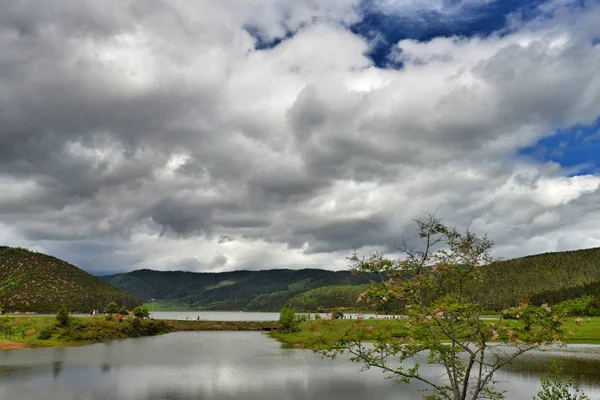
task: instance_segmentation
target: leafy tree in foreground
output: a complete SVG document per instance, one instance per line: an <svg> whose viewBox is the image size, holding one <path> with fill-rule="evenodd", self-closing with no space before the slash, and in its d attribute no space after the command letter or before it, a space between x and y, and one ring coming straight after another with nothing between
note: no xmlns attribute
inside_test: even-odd
<svg viewBox="0 0 600 400"><path fill-rule="evenodd" d="M468 293L467 286L476 284L480 279L479 267L492 261L489 252L494 243L485 236L479 237L469 232L462 233L445 225L432 214L426 219L418 222L418 237L422 242L422 248L404 246L405 259L397 261L387 259L380 253L375 253L363 260L355 253L349 258L351 270L358 273L376 273L382 277L381 282L374 284L360 297L382 303L398 301L405 305L405 318L394 323L405 324L407 329L404 337L396 337L390 329L372 327L360 319L347 327L340 339L315 338L314 348L326 356L335 357L342 353L348 353L352 361L362 363L365 369L374 367L382 369L399 382L419 381L427 385L428 399L466 400L503 398L504 394L494 388L494 373L522 354L550 343L561 343L561 320L548 306L534 307L524 304L509 311L519 316L527 315L527 326L518 320L510 325L497 321L487 321L480 319L482 308ZM420 360L440 367L434 375L422 371L419 364ZM375 343L364 343L365 337L376 337Z"/></svg>
<svg viewBox="0 0 600 400"><path fill-rule="evenodd" d="M133 311L133 315L137 318L144 319L144 318L148 318L150 315L150 314L146 306L137 306Z"/></svg>
<svg viewBox="0 0 600 400"><path fill-rule="evenodd" d="M118 309L118 305L114 302L109 302L106 306L104 310L104 312L110 315L117 313L119 308Z"/></svg>
<svg viewBox="0 0 600 400"><path fill-rule="evenodd" d="M129 312L130 311L126 308L128 307L123 306L119 309L118 313L124 316L127 316Z"/></svg>

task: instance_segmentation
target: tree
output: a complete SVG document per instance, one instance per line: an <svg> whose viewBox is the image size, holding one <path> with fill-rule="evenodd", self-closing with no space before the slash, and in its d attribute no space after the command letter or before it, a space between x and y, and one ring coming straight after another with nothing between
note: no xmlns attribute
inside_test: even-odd
<svg viewBox="0 0 600 400"><path fill-rule="evenodd" d="M114 302L109 302L106 306L104 310L104 312L110 315L114 314L118 312L118 305Z"/></svg>
<svg viewBox="0 0 600 400"><path fill-rule="evenodd" d="M57 314L56 317L59 326L64 327L69 325L69 310L66 305L62 305Z"/></svg>
<svg viewBox="0 0 600 400"><path fill-rule="evenodd" d="M147 306L137 306L133 311L133 315L137 318L143 319L146 318L147 318L151 315L146 307Z"/></svg>
<svg viewBox="0 0 600 400"><path fill-rule="evenodd" d="M119 310L118 312L119 314L127 316L129 312L129 310L123 305Z"/></svg>
<svg viewBox="0 0 600 400"><path fill-rule="evenodd" d="M279 323L282 330L289 332L294 332L297 328L298 322L295 314L295 310L287 307L283 307L280 311Z"/></svg>
<svg viewBox="0 0 600 400"><path fill-rule="evenodd" d="M480 279L480 267L493 261L489 253L494 243L485 236L479 237L468 231L462 233L445 225L432 214L426 219L418 222L418 238L422 243L422 247L403 245L400 249L405 255L403 259L396 261L385 258L380 252L361 259L355 252L349 259L351 270L357 273L375 273L382 277L380 281L371 285L360 297L382 304L394 301L404 304L406 317L396 323L405 325L405 336L398 338L389 329L370 326L360 319L348 326L338 339L315 338L314 348L326 356L334 357L341 353L349 353L352 361L362 363L365 369L379 367L399 382L408 383L414 380L422 382L428 387L429 399L461 400L486 398L497 399L504 398L503 394L494 388L494 373L522 354L549 343L561 343L561 320L548 306L534 307L524 304L507 312L527 316L527 328L520 320L509 326L501 321L486 321L481 319L482 307L475 299L474 290ZM437 365L440 373L436 376L421 372L419 361L424 355L427 363ZM366 337L376 337L374 345L365 343Z"/></svg>

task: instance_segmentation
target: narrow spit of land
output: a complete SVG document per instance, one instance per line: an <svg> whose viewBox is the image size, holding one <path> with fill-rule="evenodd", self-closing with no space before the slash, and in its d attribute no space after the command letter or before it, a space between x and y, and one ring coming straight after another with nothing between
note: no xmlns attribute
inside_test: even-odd
<svg viewBox="0 0 600 400"><path fill-rule="evenodd" d="M70 318L69 323L63 327L59 325L55 317L47 316L0 316L0 350L44 347L79 346L119 339L158 335L178 331L271 331L277 328L278 323L274 321L220 321L154 320L150 319L142 320L133 318L119 319L114 318L107 320L102 316Z"/></svg>

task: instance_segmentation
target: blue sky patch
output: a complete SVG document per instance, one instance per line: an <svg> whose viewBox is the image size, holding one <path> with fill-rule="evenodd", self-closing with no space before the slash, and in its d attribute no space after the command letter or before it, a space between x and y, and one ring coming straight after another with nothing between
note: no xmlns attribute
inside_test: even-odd
<svg viewBox="0 0 600 400"><path fill-rule="evenodd" d="M479 36L486 36L494 32L500 31L506 27L508 15L518 15L521 20L526 21L540 15L538 6L545 2L538 0L523 1L517 0L503 0L489 3L484 6L463 8L460 12L447 14L433 11L404 15L385 13L368 5L373 2L364 1L363 6L364 19L350 28L352 31L370 40L378 38L369 55L378 67L395 67L389 64L388 55L399 40L410 39L424 41L439 37L462 36L466 37Z"/></svg>
<svg viewBox="0 0 600 400"><path fill-rule="evenodd" d="M546 137L534 145L521 150L520 155L532 158L537 161L542 162L552 161L560 164L563 168L572 170L569 175L594 174L600 172L600 118L595 123L589 126L576 125L567 129L557 131L554 135Z"/></svg>

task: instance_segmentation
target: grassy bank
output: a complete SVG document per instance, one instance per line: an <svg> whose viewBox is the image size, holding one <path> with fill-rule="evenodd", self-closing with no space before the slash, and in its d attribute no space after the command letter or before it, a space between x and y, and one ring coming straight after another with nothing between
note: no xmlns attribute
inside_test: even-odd
<svg viewBox="0 0 600 400"><path fill-rule="evenodd" d="M274 321L219 321L143 320L131 318L119 320L115 318L107 321L104 316L70 318L67 326L59 326L56 318L51 316L0 316L0 350L43 347L78 346L118 339L156 335L178 331L269 331L277 328L278 323Z"/></svg>
<svg viewBox="0 0 600 400"><path fill-rule="evenodd" d="M286 344L302 346L309 346L317 337L330 340L339 339L344 335L347 329L351 324L356 323L356 320L343 319L339 320L304 321L300 324L297 331L292 333L288 333L280 330L269 332L270 336ZM574 317L564 318L564 330L567 343L590 344L600 344L600 317L582 318L580 322L576 322L577 318ZM362 322L368 327L372 327L372 334L369 334L369 328L365 330L363 340L368 341L376 339L374 335L378 332L386 332L386 334L399 340L407 336L409 332L402 319L369 319ZM521 323L518 321L508 320L502 322L511 325Z"/></svg>
<svg viewBox="0 0 600 400"><path fill-rule="evenodd" d="M298 332L286 333L277 329L278 325L277 321L193 321L173 320L169 321L129 319L119 321L115 319L107 321L103 316L93 317L71 318L68 326L58 326L56 318L49 316L22 316L18 317L2 316L0 320L0 350L38 347L78 346L118 339L156 335L178 331L269 331L270 336L286 344L302 346L311 344L317 334L324 339L339 339L347 327L357 321L349 319L338 320L306 321L300 324ZM568 343L600 344L600 317L584 318L578 324L575 317L565 319L564 328ZM408 330L401 319L370 319L364 321L365 326L373 328L373 332L385 332L390 336L400 339L408 335ZM365 340L375 340L367 334ZM518 321L506 321L507 324L514 324Z"/></svg>
<svg viewBox="0 0 600 400"><path fill-rule="evenodd" d="M31 347L77 346L119 339L135 337L156 335L174 331L173 327L162 321L150 320L143 320L131 318L119 320L115 319L107 320L102 316L94 317L70 318L68 324L60 327L55 317L47 316L22 316L18 317L4 316L0 318L0 349L9 349Z"/></svg>
<svg viewBox="0 0 600 400"><path fill-rule="evenodd" d="M166 323L175 331L272 331L278 327L278 322L274 321L207 321L167 320Z"/></svg>

